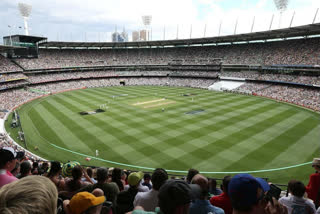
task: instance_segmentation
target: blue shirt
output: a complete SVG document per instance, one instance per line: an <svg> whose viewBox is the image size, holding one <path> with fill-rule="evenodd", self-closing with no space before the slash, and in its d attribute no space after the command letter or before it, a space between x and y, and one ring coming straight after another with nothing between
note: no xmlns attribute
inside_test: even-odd
<svg viewBox="0 0 320 214"><path fill-rule="evenodd" d="M192 202L190 206L190 214L225 214L223 209L216 207L210 204L211 203L207 200L201 200L197 199L193 201Z"/></svg>

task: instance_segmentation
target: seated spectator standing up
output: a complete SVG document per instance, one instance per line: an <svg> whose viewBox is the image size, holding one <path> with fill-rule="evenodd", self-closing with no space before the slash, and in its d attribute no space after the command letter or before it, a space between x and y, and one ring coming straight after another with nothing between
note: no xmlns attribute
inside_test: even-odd
<svg viewBox="0 0 320 214"><path fill-rule="evenodd" d="M62 203L64 203L64 209L66 214L99 214L101 213L102 205L105 201L106 199L104 195L103 196L103 191L99 189L95 189L92 193L86 192L80 192L74 195L70 201L66 200Z"/></svg>
<svg viewBox="0 0 320 214"><path fill-rule="evenodd" d="M222 186L221 187L223 191L224 192L220 195L211 197L210 202L213 205L222 208L226 214L232 214L233 210L231 203L230 196L229 198L228 191L228 186L231 179L231 176L225 176L223 180Z"/></svg>
<svg viewBox="0 0 320 214"><path fill-rule="evenodd" d="M31 165L29 161L25 161L21 163L20 168L20 174L16 177L20 179L27 176L31 175L32 166Z"/></svg>
<svg viewBox="0 0 320 214"><path fill-rule="evenodd" d="M136 207L132 214L155 214L153 213L162 214L188 214L191 201L193 194L191 187L184 181L180 180L166 180L168 181L164 184L163 184L159 191L158 197L159 201L159 206L160 207L156 208L155 212L150 212L144 211L142 207Z"/></svg>
<svg viewBox="0 0 320 214"><path fill-rule="evenodd" d="M150 191L152 188L152 186L150 182L151 181L151 177L150 174L147 173L145 174L144 175L142 186L147 186L149 189Z"/></svg>
<svg viewBox="0 0 320 214"><path fill-rule="evenodd" d="M308 197L309 198L313 200L317 208L320 204L320 182L320 158L314 158L312 163L312 167L316 170L316 172L310 175L309 182L306 188L306 190Z"/></svg>
<svg viewBox="0 0 320 214"><path fill-rule="evenodd" d="M24 154L23 152L15 152L13 148L9 147L5 147L1 149L0 150L0 188L5 185L14 181L18 179L12 175L11 172L15 167L17 162L16 159L21 158L25 155Z"/></svg>
<svg viewBox="0 0 320 214"><path fill-rule="evenodd" d="M190 206L190 214L206 214L210 213L215 214L224 214L224 211L220 208L214 206L209 203L208 198L209 194L208 190L209 188L208 183L208 179L205 177L199 174L198 174L194 176L191 182L192 184L196 184L200 186L201 190L201 193L199 198L193 200Z"/></svg>
<svg viewBox="0 0 320 214"><path fill-rule="evenodd" d="M280 204L279 204L277 200L273 198L272 203L264 200L265 194L270 188L268 184L264 179L260 178L256 178L248 174L238 174L233 177L230 182L228 188L228 194L231 200L232 205L233 209L233 214L286 214L288 213L286 208Z"/></svg>
<svg viewBox="0 0 320 214"><path fill-rule="evenodd" d="M288 184L288 188L290 195L286 197L283 197L279 199L279 203L280 203L288 208L288 210L289 214L312 214L316 212L315 206L310 199L307 199L303 198L303 197L305 193L305 187L303 183L299 181L293 180L291 180Z"/></svg>
<svg viewBox="0 0 320 214"><path fill-rule="evenodd" d="M108 175L108 169L103 167L97 169L97 182L98 183L89 185L79 190L79 192L84 192L84 191L88 192L92 192L94 189L98 188L102 190L103 190L105 197L106 195L106 200L112 202L113 207L116 207L116 203L118 192L119 194L119 189L116 183L112 182L111 183L107 183Z"/></svg>
<svg viewBox="0 0 320 214"><path fill-rule="evenodd" d="M159 169L155 169L152 175L151 180L153 185L152 188L153 189L148 192L139 192L136 196L134 202L134 206L140 206L144 208L144 210L149 211L154 211L155 209L158 205L158 192L161 186L165 183L168 178L168 174L167 173L164 169L158 168Z"/></svg>
<svg viewBox="0 0 320 214"><path fill-rule="evenodd" d="M28 176L26 177L11 183L4 186L0 189L0 214L22 214L24 213L29 214L56 214L57 207L58 195L57 190L54 184L47 178L43 176Z"/></svg>
<svg viewBox="0 0 320 214"><path fill-rule="evenodd" d="M138 192L138 188L143 177L143 173L141 172L132 172L128 177L129 189L121 192L118 194L117 201L117 214L122 214L133 210L134 207L133 204L135 197L136 196Z"/></svg>

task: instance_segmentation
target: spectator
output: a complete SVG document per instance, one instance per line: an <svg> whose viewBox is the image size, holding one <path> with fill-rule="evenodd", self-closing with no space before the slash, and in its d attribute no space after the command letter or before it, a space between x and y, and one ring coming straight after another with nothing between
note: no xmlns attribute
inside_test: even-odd
<svg viewBox="0 0 320 214"><path fill-rule="evenodd" d="M140 176L133 176L132 175L130 179L133 179L135 180L130 181L132 182L130 183L136 183L137 181L138 185L138 192L148 192L149 190L150 189L146 186L143 186L141 183L141 181L144 175L142 172L138 172L138 174L136 174ZM128 178L128 182L129 184L124 187L124 190L128 190L130 186L130 185L129 176ZM136 179L140 179L139 181L137 180Z"/></svg>
<svg viewBox="0 0 320 214"><path fill-rule="evenodd" d="M187 176L187 183L190 184L192 179L195 175L199 173L199 171L195 169L189 169Z"/></svg>
<svg viewBox="0 0 320 214"><path fill-rule="evenodd" d="M121 176L122 170L118 168L114 168L112 172L112 182L116 183L120 191L123 191L124 189L124 184L122 180L121 181Z"/></svg>
<svg viewBox="0 0 320 214"><path fill-rule="evenodd" d="M101 213L102 205L105 201L106 199L104 195L103 196L103 191L99 189L95 189L92 193L86 192L80 192L76 194L72 197L70 201L66 200L63 202L64 210L67 214L99 214Z"/></svg>
<svg viewBox="0 0 320 214"><path fill-rule="evenodd" d="M94 189L98 188L102 190L103 190L105 197L106 195L106 200L112 202L114 208L116 205L117 196L119 193L119 189L115 182L110 182L112 183L107 183L108 175L108 169L103 167L97 169L97 183L93 184L91 184L85 187L80 189L79 192L84 192L84 191L88 192L92 192Z"/></svg>
<svg viewBox="0 0 320 214"><path fill-rule="evenodd" d="M160 213L167 214L188 214L189 212L190 203L192 198L193 193L191 188L190 187L185 181L181 180L167 180L167 181L164 185L163 184L159 190L158 198L159 200L159 208L156 208L155 212L149 212L143 211L143 207L136 207L132 214L151 214L155 213L160 214Z"/></svg>
<svg viewBox="0 0 320 214"><path fill-rule="evenodd" d="M223 210L223 209L216 207L210 204L209 200L208 202L209 190L208 179L200 174L196 174L193 178L191 182L192 184L196 184L200 186L201 190L200 198L193 200L190 206L190 214L204 214L213 213L218 214L222 214L226 213Z"/></svg>
<svg viewBox="0 0 320 214"><path fill-rule="evenodd" d="M19 213L38 214L42 213L49 214L56 214L57 206L58 194L55 186L48 178L41 176L37 176L31 175L6 185L0 189L0 213L5 214L21 214Z"/></svg>
<svg viewBox="0 0 320 214"><path fill-rule="evenodd" d="M288 188L290 195L286 197L283 197L279 199L279 203L287 207L288 211L289 214L312 214L316 212L315 205L311 202L313 201L303 198L303 197L305 193L305 187L303 183L299 181L294 180L290 180L288 184Z"/></svg>
<svg viewBox="0 0 320 214"><path fill-rule="evenodd" d="M306 190L308 197L309 198L313 200L317 208L319 205L320 197L319 193L320 187L320 158L314 158L312 163L312 167L314 168L316 172L310 175L309 182L306 188Z"/></svg>
<svg viewBox="0 0 320 214"><path fill-rule="evenodd" d="M20 179L27 176L32 175L31 171L32 169L32 167L29 161L25 161L21 163L20 168L20 174L16 177L19 179Z"/></svg>
<svg viewBox="0 0 320 214"><path fill-rule="evenodd" d="M228 194L230 197L233 209L233 214L265 214L263 213L270 214L287 214L287 209L283 206L274 198L272 198L273 204L270 202L266 202L264 199L265 194L270 188L268 184L264 179L260 178L255 178L248 174L238 174L233 177L230 182L228 188Z"/></svg>
<svg viewBox="0 0 320 214"><path fill-rule="evenodd" d="M152 186L150 182L151 181L151 177L149 173L145 173L144 176L142 184L142 186L147 186L149 189L150 191L152 188Z"/></svg>
<svg viewBox="0 0 320 214"><path fill-rule="evenodd" d="M34 175L38 175L39 174L38 169L39 171L39 163L36 161L34 161L32 165L32 168L31 173Z"/></svg>
<svg viewBox="0 0 320 214"><path fill-rule="evenodd" d="M18 158L22 158L24 155L24 153L22 152L15 152L13 148L9 147L5 147L1 149L0 150L0 188L5 185L14 181L18 179L12 175L11 172L15 167Z"/></svg>
<svg viewBox="0 0 320 214"><path fill-rule="evenodd" d="M11 172L12 175L16 177L20 172L20 163L18 162L16 162L16 166L15 167Z"/></svg>
<svg viewBox="0 0 320 214"><path fill-rule="evenodd" d="M65 182L64 178L62 177L61 172L62 168L60 162L56 161L52 161L54 162L51 162L51 167L49 173L48 172L47 176L56 186L58 190L59 191L60 191L64 190Z"/></svg>
<svg viewBox="0 0 320 214"><path fill-rule="evenodd" d="M86 170L88 176L94 184L98 182L93 178L93 169L91 167L87 167ZM82 178L82 181L86 181L86 178Z"/></svg>
<svg viewBox="0 0 320 214"><path fill-rule="evenodd" d="M155 209L158 205L158 192L161 186L168 180L168 176L167 172L164 169L158 168L156 169L155 169L152 175L151 180L153 185L151 190L148 192L139 192L135 197L134 203L134 207L139 206L143 207L145 211L154 211Z"/></svg>
<svg viewBox="0 0 320 214"><path fill-rule="evenodd" d="M72 178L66 178L65 181L65 191L59 192L59 195L63 196L61 197L71 198L76 192L82 188L90 184L90 183L93 184L93 183L86 173L86 171L82 169L82 167L78 165L76 165L76 166L72 168ZM81 179L83 174L85 175L86 181L82 181Z"/></svg>
<svg viewBox="0 0 320 214"><path fill-rule="evenodd" d="M210 202L213 205L222 208L226 214L232 214L233 210L231 203L230 197L229 197L228 193L228 189L229 183L231 179L231 176L225 176L222 183L221 187L223 191L224 192L220 195L211 197Z"/></svg>
<svg viewBox="0 0 320 214"><path fill-rule="evenodd" d="M209 182L209 193L216 196L216 195L220 195L222 192L223 191L215 186L217 186L217 182L216 179L209 178L208 180Z"/></svg>
<svg viewBox="0 0 320 214"><path fill-rule="evenodd" d="M125 190L119 193L117 199L117 214L122 214L133 210L134 207L133 204L135 197L136 196L138 192L138 188L143 177L143 173L141 172L132 172L128 177L129 189L127 190Z"/></svg>

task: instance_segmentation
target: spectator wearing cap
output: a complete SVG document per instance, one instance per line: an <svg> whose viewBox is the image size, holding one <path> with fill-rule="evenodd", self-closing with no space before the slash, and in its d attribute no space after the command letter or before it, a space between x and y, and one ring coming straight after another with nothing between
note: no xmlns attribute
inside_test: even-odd
<svg viewBox="0 0 320 214"><path fill-rule="evenodd" d="M190 214L206 214L210 213L219 214L224 214L224 213L223 209L216 207L210 204L210 202L208 200L209 190L208 179L200 174L198 174L194 176L191 182L193 184L199 185L201 189L200 197L196 199L193 200L190 206Z"/></svg>
<svg viewBox="0 0 320 214"><path fill-rule="evenodd" d="M302 214L312 214L316 212L315 206L310 199L307 199L303 198L303 197L305 193L305 186L301 181L291 180L288 184L288 190L290 194L289 196L283 197L279 199L279 203L287 207L289 214L293 214L297 213Z"/></svg>
<svg viewBox="0 0 320 214"><path fill-rule="evenodd" d="M188 214L191 201L195 194L193 191L196 188L191 188L185 181L181 180L167 180L165 184L163 184L159 190L158 197L159 203L159 207L156 208L154 212L148 212L143 210L143 207L136 207L132 214L184 214Z"/></svg>
<svg viewBox="0 0 320 214"><path fill-rule="evenodd" d="M19 179L20 179L27 176L32 175L31 171L32 169L32 167L29 161L23 161L20 166L20 174L16 177Z"/></svg>
<svg viewBox="0 0 320 214"><path fill-rule="evenodd" d="M56 214L58 197L58 193L54 184L47 178L43 176L39 176L31 175L11 183L4 186L0 189L0 213L5 214L20 214L24 213L33 214Z"/></svg>
<svg viewBox="0 0 320 214"><path fill-rule="evenodd" d="M9 147L5 147L1 149L0 150L0 188L5 185L14 181L18 179L12 175L11 172L15 167L18 158L22 158L24 155L24 153L22 152L15 152L13 148Z"/></svg>
<svg viewBox="0 0 320 214"><path fill-rule="evenodd" d="M315 170L316 172L310 175L308 185L306 186L306 190L308 197L308 198L312 199L317 207L319 206L320 196L320 191L319 193L320 187L320 158L314 158L312 162L312 166Z"/></svg>
<svg viewBox="0 0 320 214"><path fill-rule="evenodd" d="M103 190L106 200L112 202L114 208L116 205L117 196L119 193L119 189L116 183L113 182L107 183L108 175L108 169L103 167L97 169L97 183L93 184L91 184L85 187L80 189L79 192L84 192L84 191L88 192L92 192L94 189L98 188L102 190Z"/></svg>
<svg viewBox="0 0 320 214"><path fill-rule="evenodd" d="M128 177L128 179L129 189L123 191L118 194L117 201L117 206L116 211L117 209L117 214L120 214L128 212L133 210L134 207L133 204L135 197L136 196L138 192L138 188L142 179L144 175L143 172L132 172Z"/></svg>
<svg viewBox="0 0 320 214"><path fill-rule="evenodd" d="M150 191L152 188L152 184L150 183L151 179L151 175L149 173L145 173L144 176L142 184L142 186L147 186L149 189Z"/></svg>
<svg viewBox="0 0 320 214"><path fill-rule="evenodd" d="M141 172L143 176L141 177L142 176L131 176L131 180L133 181L130 181L136 183L137 181L139 185L138 186L138 192L148 192L149 190L150 189L146 186L143 186L141 180L142 182L142 178L144 177L144 174ZM126 185L124 186L124 190L128 190L130 186L129 183L130 183L129 180L129 176L128 179L128 185Z"/></svg>
<svg viewBox="0 0 320 214"><path fill-rule="evenodd" d="M233 210L231 203L230 196L229 198L228 191L228 186L231 179L231 176L225 176L223 179L222 183L221 188L223 191L223 193L217 196L214 196L210 198L210 203L215 206L222 208L226 214L232 214Z"/></svg>
<svg viewBox="0 0 320 214"><path fill-rule="evenodd" d="M155 209L158 205L158 192L161 186L168 180L168 176L167 172L164 169L158 168L156 169L155 169L152 175L151 180L153 185L151 190L148 192L139 192L135 197L134 204L135 208L136 206L140 206L144 208L144 210L149 211L154 211Z"/></svg>
<svg viewBox="0 0 320 214"><path fill-rule="evenodd" d="M72 200L65 200L63 203L64 210L66 214L99 214L101 213L102 205L105 201L106 199L101 189L95 189L92 193L86 192L80 192L74 195L71 199Z"/></svg>
<svg viewBox="0 0 320 214"><path fill-rule="evenodd" d="M228 194L231 200L233 208L233 214L286 214L288 213L286 208L280 204L278 202L274 197L272 203L264 201L265 193L271 188L268 184L264 179L260 178L256 178L248 174L238 174L233 177L230 182L228 188Z"/></svg>

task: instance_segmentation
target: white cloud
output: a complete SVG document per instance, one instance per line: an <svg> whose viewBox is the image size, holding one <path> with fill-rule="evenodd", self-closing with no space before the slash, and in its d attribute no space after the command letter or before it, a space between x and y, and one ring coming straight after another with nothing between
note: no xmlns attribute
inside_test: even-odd
<svg viewBox="0 0 320 214"><path fill-rule="evenodd" d="M165 25L166 39L175 39L177 35L177 25L179 25L179 38L190 38L190 27L192 24L192 37L202 37L204 34L204 27L206 24L206 36L214 36L218 35L220 22L222 19L221 35L233 34L236 21L238 19L237 33L245 33L250 32L254 15L255 19L254 31L263 31L268 29L272 15L274 13L274 19L272 28L278 28L279 20L279 14L276 10L272 0L257 0L253 5L252 1L242 0L239 8L233 8L232 5L226 6L226 2L231 1L213 0L134 0L32 0L24 0L24 2L32 5L33 9L30 21L30 25L34 34L43 34L48 36L50 40L55 40L58 36L62 40L70 40L72 33L74 39L83 40L86 32L88 41L98 40L99 31L101 40L111 39L111 33L117 24L119 31L124 27L130 32L133 30L143 28L141 15L152 15L152 27L153 39L163 39L163 30ZM320 7L320 0L289 0L288 10L282 16L281 23L281 27L288 27L294 10L295 16L292 26L307 24L311 23L317 7ZM1 12L7 9L1 7L10 7L6 12L0 14L0 18L5 22L5 26L9 24L14 24L19 25L23 21L18 16L17 4L22 0L1 0L0 5ZM7 29L0 26L0 32L7 35ZM316 22L320 21L320 11ZM9 18L8 16L14 16L14 19Z"/></svg>

